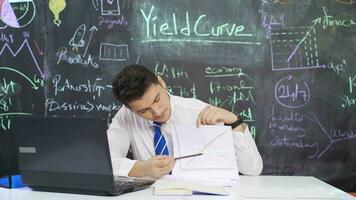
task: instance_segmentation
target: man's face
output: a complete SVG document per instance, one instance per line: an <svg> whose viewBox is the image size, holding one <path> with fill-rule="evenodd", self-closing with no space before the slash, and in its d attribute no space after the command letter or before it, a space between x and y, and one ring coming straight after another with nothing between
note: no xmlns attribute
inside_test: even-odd
<svg viewBox="0 0 356 200"><path fill-rule="evenodd" d="M161 85L162 83L160 84L151 84L151 85L140 99L128 103L128 105L131 111L132 111L141 117L148 120L159 122L165 122L170 118L171 112L170 98L164 87ZM162 79L159 78L160 82Z"/></svg>

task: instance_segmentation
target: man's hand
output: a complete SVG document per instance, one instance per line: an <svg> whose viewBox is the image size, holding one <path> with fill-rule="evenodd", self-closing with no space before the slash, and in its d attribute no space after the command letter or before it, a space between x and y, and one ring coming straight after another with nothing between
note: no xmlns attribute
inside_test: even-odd
<svg viewBox="0 0 356 200"><path fill-rule="evenodd" d="M197 120L197 126L204 125L214 125L218 123L228 123L226 124L232 123L237 120L237 116L233 113L221 108L210 105L209 105L203 109L200 113Z"/></svg>
<svg viewBox="0 0 356 200"><path fill-rule="evenodd" d="M139 177L144 176L148 176L157 179L165 175L169 174L172 170L174 166L175 162L174 158L170 156L156 156L144 161L137 161L131 170L129 174L129 176L135 176Z"/></svg>
<svg viewBox="0 0 356 200"><path fill-rule="evenodd" d="M197 120L197 126L204 125L214 125L220 123L230 124L234 122L238 119L236 115L233 113L224 109L210 105L209 105L203 109L200 113ZM244 132L245 126L240 125L233 130Z"/></svg>

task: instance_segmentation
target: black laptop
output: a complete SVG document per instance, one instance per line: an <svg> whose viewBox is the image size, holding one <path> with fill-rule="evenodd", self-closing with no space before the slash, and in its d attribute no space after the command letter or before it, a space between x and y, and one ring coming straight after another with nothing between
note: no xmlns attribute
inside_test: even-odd
<svg viewBox="0 0 356 200"><path fill-rule="evenodd" d="M23 117L12 119L12 127L9 134L13 134L18 150L18 159L20 172L23 180L26 185L35 190L89 194L100 195L117 195L146 188L154 182L153 180L124 177L114 177L113 174L106 131L107 127L107 123L104 119L94 118L51 117Z"/></svg>

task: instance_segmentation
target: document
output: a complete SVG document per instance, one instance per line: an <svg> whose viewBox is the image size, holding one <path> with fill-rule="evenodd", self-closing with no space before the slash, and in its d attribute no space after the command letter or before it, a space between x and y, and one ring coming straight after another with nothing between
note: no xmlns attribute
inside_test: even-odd
<svg viewBox="0 0 356 200"><path fill-rule="evenodd" d="M174 125L175 130L173 135L174 157L177 157L199 153L203 155L177 160L175 166L172 171L172 176L181 178L185 180L199 181L196 183L208 183L211 185L218 185L229 186L233 185L232 181L238 180L238 169L236 160L231 127L223 126L202 126L198 128L193 125Z"/></svg>

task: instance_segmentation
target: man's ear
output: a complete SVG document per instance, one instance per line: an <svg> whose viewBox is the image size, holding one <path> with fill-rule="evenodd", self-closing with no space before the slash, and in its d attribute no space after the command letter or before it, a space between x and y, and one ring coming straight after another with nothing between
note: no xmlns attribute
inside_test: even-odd
<svg viewBox="0 0 356 200"><path fill-rule="evenodd" d="M160 75L156 75L159 82L162 87L166 89L166 84Z"/></svg>

